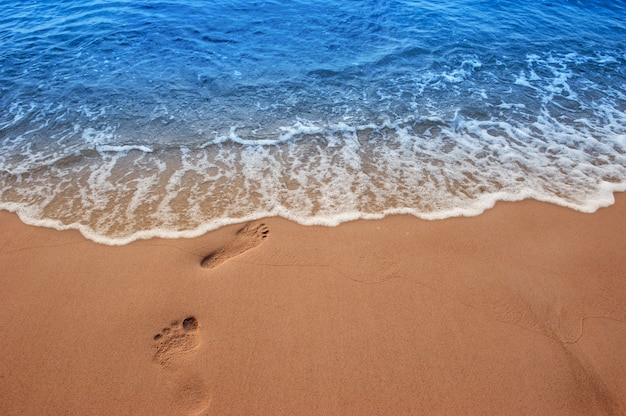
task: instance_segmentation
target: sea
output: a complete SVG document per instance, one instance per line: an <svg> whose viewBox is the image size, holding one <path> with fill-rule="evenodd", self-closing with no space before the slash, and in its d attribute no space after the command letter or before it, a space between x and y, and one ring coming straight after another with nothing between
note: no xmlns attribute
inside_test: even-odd
<svg viewBox="0 0 626 416"><path fill-rule="evenodd" d="M277 215L303 224L332 226L355 219L376 219L391 214L408 214L429 220L478 215L498 202L533 198L588 213L614 203L614 192L626 191L626 1L587 0L211 0L161 1L123 0L0 0L0 209L17 213L24 223L60 229L76 229L92 241L117 245L152 237L193 237L225 225Z"/></svg>

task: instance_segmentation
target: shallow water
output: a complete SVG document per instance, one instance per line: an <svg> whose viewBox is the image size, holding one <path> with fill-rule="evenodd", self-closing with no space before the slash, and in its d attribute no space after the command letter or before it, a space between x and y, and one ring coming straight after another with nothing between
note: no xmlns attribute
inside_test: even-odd
<svg viewBox="0 0 626 416"><path fill-rule="evenodd" d="M612 203L612 192L626 190L626 2L566 1L413 1L342 2L336 1L190 1L183 5L162 1L19 1L0 1L0 208L18 212L25 222L58 228L77 228L93 240L116 245L151 236L191 236L230 223L277 214L305 224L333 225L354 218L377 218L390 213L407 213L429 219L478 214L499 200L539 199L587 212Z"/></svg>

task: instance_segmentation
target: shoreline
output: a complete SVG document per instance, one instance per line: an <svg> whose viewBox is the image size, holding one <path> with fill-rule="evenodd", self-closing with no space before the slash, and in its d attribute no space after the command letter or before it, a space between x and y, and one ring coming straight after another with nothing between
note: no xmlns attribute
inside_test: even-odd
<svg viewBox="0 0 626 416"><path fill-rule="evenodd" d="M626 193L615 193L616 203L591 215L532 200L500 203L478 216L429 221L406 215L391 215L379 220L356 220L333 227L299 225L279 217L227 226L195 238L138 240L123 246L105 246L86 239L75 230L61 231L24 225L16 215L2 210L1 282L5 300L0 312L2 414L198 414L203 415L252 414L626 414L626 359L622 353L626 347Z"/></svg>
<svg viewBox="0 0 626 416"><path fill-rule="evenodd" d="M279 218L293 223L297 226L310 227L336 227L346 223L360 221L376 221L395 216L407 216L423 221L444 221L457 218L471 218L480 216L493 209L496 205L522 202L528 200L544 204L552 205L584 214L592 214L615 204L615 195L626 193L626 187L618 187L603 187L587 204L577 205L573 202L567 202L555 197L540 197L532 192L524 192L514 197L507 193L498 193L477 198L475 206L459 208L450 208L432 212L419 212L411 208L391 208L377 214L360 212L339 214L327 217L304 217L287 215L283 212L268 212L235 218L215 220L207 224L180 230L166 230L162 228L147 229L123 235L104 235L87 225L74 223L67 225L59 219L48 218L34 219L20 213L20 209L15 209L16 205L10 205L5 209L0 203L0 211L16 215L24 225L36 227L49 228L58 231L76 231L86 239L98 244L109 246L123 246L136 242L156 239L171 240L197 238L225 227L240 226L245 223L262 221L266 218ZM188 226L196 220L183 222Z"/></svg>

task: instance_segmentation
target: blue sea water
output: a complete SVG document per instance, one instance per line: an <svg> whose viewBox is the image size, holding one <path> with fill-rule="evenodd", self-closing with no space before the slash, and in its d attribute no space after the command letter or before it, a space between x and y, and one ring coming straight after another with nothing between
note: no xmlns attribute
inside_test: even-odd
<svg viewBox="0 0 626 416"><path fill-rule="evenodd" d="M376 1L298 0L286 2L229 0L171 2L165 1L0 1L0 209L17 212L24 222L63 229L75 228L94 241L120 245L140 238L190 236L231 223L279 214L304 224L333 225L356 218L377 218L392 213L407 213L429 219L479 214L499 200L539 199L587 212L613 203L613 192L626 190L626 1L527 0Z"/></svg>

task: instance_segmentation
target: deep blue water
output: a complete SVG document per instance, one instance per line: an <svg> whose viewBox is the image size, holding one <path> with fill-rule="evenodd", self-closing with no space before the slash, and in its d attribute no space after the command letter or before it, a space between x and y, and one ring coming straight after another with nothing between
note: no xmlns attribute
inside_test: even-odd
<svg viewBox="0 0 626 416"><path fill-rule="evenodd" d="M308 224L333 224L353 218L373 218L397 211L428 218L478 214L498 200L514 200L531 197L589 212L612 202L612 192L626 190L626 2L574 1L275 1L187 1L183 4L161 1L0 1L0 208L17 211L25 222L61 228L77 228L94 240L118 244L153 235L192 235L224 224L278 214Z"/></svg>

